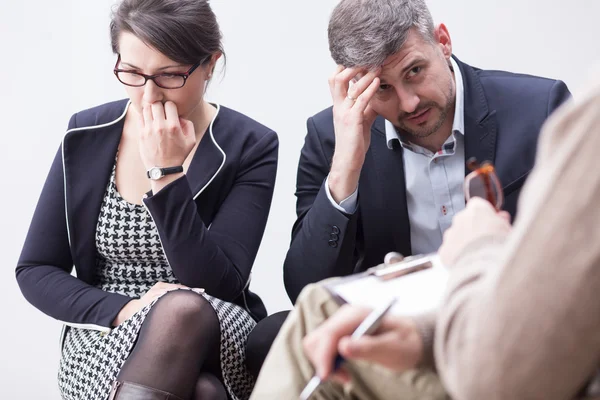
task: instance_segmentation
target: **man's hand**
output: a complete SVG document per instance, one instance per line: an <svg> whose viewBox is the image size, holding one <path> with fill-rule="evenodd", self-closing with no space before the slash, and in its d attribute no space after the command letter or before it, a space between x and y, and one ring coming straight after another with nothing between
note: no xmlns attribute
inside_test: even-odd
<svg viewBox="0 0 600 400"><path fill-rule="evenodd" d="M510 223L510 214L505 211L497 212L495 208L487 201L478 197L473 197L467 204L466 208L455 216L450 227L445 231L442 245L439 250L440 259L444 265L449 266L453 265L458 257L468 245L482 237L492 235L501 235L506 236L511 231L512 227Z"/></svg>
<svg viewBox="0 0 600 400"><path fill-rule="evenodd" d="M400 372L414 368L421 360L423 353L423 340L414 322L408 318L388 314L383 320L375 335L367 335L357 339L346 337L342 338L338 346L338 350L343 357L348 360L361 360L381 365L389 369Z"/></svg>
<svg viewBox="0 0 600 400"><path fill-rule="evenodd" d="M423 351L423 343L420 335L414 323L409 319L391 315L385 316L376 334L354 340L349 337L371 311L367 308L345 305L318 328L306 336L303 342L305 353L315 368L318 376L322 379L334 378L345 382L350 378L344 370L339 371L332 377L332 371L335 358L338 353L348 360L362 360L379 364L385 367L398 371L402 371L413 368L418 364L422 357Z"/></svg>
<svg viewBox="0 0 600 400"><path fill-rule="evenodd" d="M380 83L378 76L380 69L368 72L355 68L346 68L340 66L329 80L329 84L333 102L333 113L335 133L335 149L329 179L329 190L334 200L339 203L346 198L356 190L365 155L370 145L371 127L377 115L370 106L370 101L378 90ZM351 88L350 82L359 74L364 74Z"/></svg>

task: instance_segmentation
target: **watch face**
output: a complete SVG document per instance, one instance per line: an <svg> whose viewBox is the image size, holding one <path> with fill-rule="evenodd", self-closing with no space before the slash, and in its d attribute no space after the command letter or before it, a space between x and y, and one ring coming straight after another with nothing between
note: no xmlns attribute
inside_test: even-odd
<svg viewBox="0 0 600 400"><path fill-rule="evenodd" d="M150 178L156 180L156 179L160 179L162 177L162 173L160 169L155 167L150 170Z"/></svg>

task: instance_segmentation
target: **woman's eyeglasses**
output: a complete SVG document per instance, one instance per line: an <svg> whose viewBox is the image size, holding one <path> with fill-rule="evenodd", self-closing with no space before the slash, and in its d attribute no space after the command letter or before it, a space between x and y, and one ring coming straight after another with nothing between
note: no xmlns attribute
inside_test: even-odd
<svg viewBox="0 0 600 400"><path fill-rule="evenodd" d="M122 69L118 68L120 61L120 54L114 68L114 72L118 80L125 85L135 87L141 87L145 85L148 80L152 80L158 87L166 89L177 89L184 86L188 78L202 63L202 61L195 64L185 73L180 74L174 73L168 73L152 75L147 75L130 70Z"/></svg>
<svg viewBox="0 0 600 400"><path fill-rule="evenodd" d="M465 200L467 201L473 197L480 197L485 199L493 205L498 210L502 209L504 198L502 187L496 174L494 166L489 161L485 161L480 165L474 157L467 161L467 167L472 171L465 178L464 186Z"/></svg>

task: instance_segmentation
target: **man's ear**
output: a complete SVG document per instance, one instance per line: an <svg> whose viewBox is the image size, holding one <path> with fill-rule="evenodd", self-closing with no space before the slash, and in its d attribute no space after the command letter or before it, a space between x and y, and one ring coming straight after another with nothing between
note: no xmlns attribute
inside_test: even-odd
<svg viewBox="0 0 600 400"><path fill-rule="evenodd" d="M434 32L434 37L435 43L440 49L445 58L448 59L452 56L452 42L447 28L442 22L435 27Z"/></svg>

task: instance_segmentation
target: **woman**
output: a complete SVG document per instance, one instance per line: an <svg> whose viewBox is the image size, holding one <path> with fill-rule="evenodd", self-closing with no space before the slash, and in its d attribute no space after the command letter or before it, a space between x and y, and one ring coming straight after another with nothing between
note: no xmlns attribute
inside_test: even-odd
<svg viewBox="0 0 600 400"><path fill-rule="evenodd" d="M110 28L113 51L116 55L115 75L127 90L129 100L113 102L75 114L46 180L17 268L17 278L24 296L37 308L66 324L59 374L59 386L64 399L203 399L248 398L253 383L244 366L243 348L249 331L267 313L260 299L248 290L250 273L264 230L270 206L276 173L278 143L276 133L247 117L229 109L205 102L202 95L222 52L221 37L216 19L207 0L123 0L114 13ZM70 275L74 264L77 277Z"/></svg>

